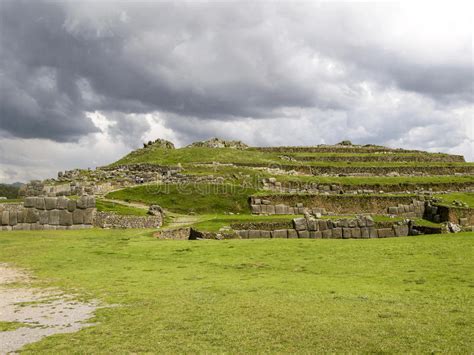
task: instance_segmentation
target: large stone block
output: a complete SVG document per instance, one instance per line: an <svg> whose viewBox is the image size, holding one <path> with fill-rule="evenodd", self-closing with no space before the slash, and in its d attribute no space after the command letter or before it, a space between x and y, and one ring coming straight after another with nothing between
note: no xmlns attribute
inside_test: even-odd
<svg viewBox="0 0 474 355"><path fill-rule="evenodd" d="M9 221L10 211L3 211L1 217L1 224L4 225L8 225L9 223Z"/></svg>
<svg viewBox="0 0 474 355"><path fill-rule="evenodd" d="M74 211L73 209L72 216L73 220L73 224L83 224L84 222L84 210L80 209L75 209Z"/></svg>
<svg viewBox="0 0 474 355"><path fill-rule="evenodd" d="M13 226L17 224L17 211L10 211L9 221L9 225Z"/></svg>
<svg viewBox="0 0 474 355"><path fill-rule="evenodd" d="M242 239L248 239L248 234L249 236L248 230L238 230L237 233L240 237Z"/></svg>
<svg viewBox="0 0 474 355"><path fill-rule="evenodd" d="M272 238L287 238L288 236L288 231L285 229L281 229L283 230L276 230L272 231Z"/></svg>
<svg viewBox="0 0 474 355"><path fill-rule="evenodd" d="M309 232L310 231L304 230L302 231L298 231L298 238L308 238L310 237Z"/></svg>
<svg viewBox="0 0 474 355"><path fill-rule="evenodd" d="M346 228L348 228L348 220L346 219L342 219L338 221L338 223L339 227Z"/></svg>
<svg viewBox="0 0 474 355"><path fill-rule="evenodd" d="M374 228L376 227L370 227L368 228L369 230L369 237L372 238L378 238L378 234L377 229Z"/></svg>
<svg viewBox="0 0 474 355"><path fill-rule="evenodd" d="M24 219L25 223L34 223L38 222L39 218L39 211L33 208L29 208L25 209L25 215Z"/></svg>
<svg viewBox="0 0 474 355"><path fill-rule="evenodd" d="M286 206L282 204L279 204L275 206L275 214L280 215L288 214L287 213L287 206Z"/></svg>
<svg viewBox="0 0 474 355"><path fill-rule="evenodd" d="M333 237L333 229L327 229L322 231L322 238L325 239L329 239Z"/></svg>
<svg viewBox="0 0 474 355"><path fill-rule="evenodd" d="M343 236L343 232L342 228L338 227L334 228L333 227L332 232L333 238L337 239L341 239Z"/></svg>
<svg viewBox="0 0 474 355"><path fill-rule="evenodd" d="M73 222L72 213L66 210L59 210L59 223L60 225L69 226L73 224Z"/></svg>
<svg viewBox="0 0 474 355"><path fill-rule="evenodd" d="M24 223L25 217L25 209L20 209L17 214L17 223Z"/></svg>
<svg viewBox="0 0 474 355"><path fill-rule="evenodd" d="M312 218L309 218L307 221L308 226L308 230L313 231L317 231L319 229L319 225L316 219Z"/></svg>
<svg viewBox="0 0 474 355"><path fill-rule="evenodd" d="M354 228L358 226L357 220L355 219L350 219L348 222L348 227L350 228Z"/></svg>
<svg viewBox="0 0 474 355"><path fill-rule="evenodd" d="M95 210L94 208L87 208L84 212L84 224L93 224L93 222Z"/></svg>
<svg viewBox="0 0 474 355"><path fill-rule="evenodd" d="M391 206L393 207L388 207L388 214L395 215L399 213L398 208L399 207Z"/></svg>
<svg viewBox="0 0 474 355"><path fill-rule="evenodd" d="M305 218L297 218L293 219L293 226L296 231L307 230L308 228L307 222Z"/></svg>
<svg viewBox="0 0 474 355"><path fill-rule="evenodd" d="M95 208L96 206L95 197L93 196L86 196L86 208Z"/></svg>
<svg viewBox="0 0 474 355"><path fill-rule="evenodd" d="M251 239L260 238L260 230L249 230L248 233L248 238Z"/></svg>
<svg viewBox="0 0 474 355"><path fill-rule="evenodd" d="M392 227L394 228L393 229L394 235L398 237L403 236L408 236L409 230L409 229L408 225L396 225Z"/></svg>
<svg viewBox="0 0 474 355"><path fill-rule="evenodd" d="M63 210L67 209L68 205L68 199L64 197L59 197L57 200L57 209Z"/></svg>
<svg viewBox="0 0 474 355"><path fill-rule="evenodd" d="M361 229L357 227L356 228L352 228L351 234L352 236L352 238L360 239L361 237Z"/></svg>
<svg viewBox="0 0 474 355"><path fill-rule="evenodd" d="M361 229L360 227L361 234L361 238L365 239L370 238L369 230L370 229L366 227L362 227Z"/></svg>
<svg viewBox="0 0 474 355"><path fill-rule="evenodd" d="M84 209L88 208L87 207L88 202L87 200L87 196L83 195L78 199L76 201L77 208Z"/></svg>
<svg viewBox="0 0 474 355"><path fill-rule="evenodd" d="M24 200L24 207L27 208L35 207L35 202L36 198L34 197L26 197Z"/></svg>
<svg viewBox="0 0 474 355"><path fill-rule="evenodd" d="M358 228L359 227L366 227L366 219L365 217L361 217L357 219Z"/></svg>
<svg viewBox="0 0 474 355"><path fill-rule="evenodd" d="M43 210L45 209L45 202L44 197L36 197L34 206L36 209Z"/></svg>
<svg viewBox="0 0 474 355"><path fill-rule="evenodd" d="M327 229L328 229L327 222L326 220L318 220L318 224L319 230L323 231Z"/></svg>
<svg viewBox="0 0 474 355"><path fill-rule="evenodd" d="M343 237L344 239L348 239L352 237L352 235L351 228L342 228L343 232Z"/></svg>
<svg viewBox="0 0 474 355"><path fill-rule="evenodd" d="M261 205L251 205L251 212L254 214L260 214L261 212Z"/></svg>
<svg viewBox="0 0 474 355"><path fill-rule="evenodd" d="M39 213L39 220L38 222L43 225L49 223L49 214L50 212L46 210L40 210Z"/></svg>
<svg viewBox="0 0 474 355"><path fill-rule="evenodd" d="M69 199L68 201L67 210L70 212L74 212L72 211L76 210L76 201L71 199Z"/></svg>
<svg viewBox="0 0 474 355"><path fill-rule="evenodd" d="M271 238L271 231L263 230L261 230L260 233L260 238Z"/></svg>
<svg viewBox="0 0 474 355"><path fill-rule="evenodd" d="M266 205L267 209L266 213L272 215L276 214L275 213L275 206L273 205L267 205L267 207Z"/></svg>
<svg viewBox="0 0 474 355"><path fill-rule="evenodd" d="M309 233L309 237L312 239L321 239L322 237L322 232L320 231L310 231Z"/></svg>
<svg viewBox="0 0 474 355"><path fill-rule="evenodd" d="M54 225L59 225L59 210L51 210L48 212L49 216L49 223L47 224Z"/></svg>
<svg viewBox="0 0 474 355"><path fill-rule="evenodd" d="M298 238L298 236L297 231L293 229L289 229L288 232L288 238Z"/></svg>
<svg viewBox="0 0 474 355"><path fill-rule="evenodd" d="M382 228L378 229L378 237L381 238L393 237L395 235L393 229L391 228Z"/></svg>
<svg viewBox="0 0 474 355"><path fill-rule="evenodd" d="M56 209L57 203L57 198L53 197L45 197L44 199L45 203L45 207L47 210L51 210Z"/></svg>

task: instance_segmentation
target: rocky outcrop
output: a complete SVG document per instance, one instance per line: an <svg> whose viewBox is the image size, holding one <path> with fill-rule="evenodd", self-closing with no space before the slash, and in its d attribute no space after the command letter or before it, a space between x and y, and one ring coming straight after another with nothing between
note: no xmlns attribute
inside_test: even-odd
<svg viewBox="0 0 474 355"><path fill-rule="evenodd" d="M232 140L225 140L217 138L211 138L211 139L203 141L195 142L187 146L188 147L195 147L218 148L225 148L244 149L248 148L248 145L240 141Z"/></svg>
<svg viewBox="0 0 474 355"><path fill-rule="evenodd" d="M154 141L150 141L146 143L143 144L145 150L146 149L154 148L167 149L175 149L175 147L173 143L167 140L158 138Z"/></svg>

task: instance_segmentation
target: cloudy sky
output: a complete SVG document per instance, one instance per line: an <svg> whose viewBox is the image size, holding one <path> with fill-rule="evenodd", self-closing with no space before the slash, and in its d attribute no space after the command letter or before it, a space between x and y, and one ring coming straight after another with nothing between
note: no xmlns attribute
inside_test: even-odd
<svg viewBox="0 0 474 355"><path fill-rule="evenodd" d="M111 162L150 139L166 138L181 146L214 136L242 140L251 145L313 145L349 139L356 143L368 143L462 154L469 160L474 160L473 47L473 6L468 2L425 3L297 2L231 2L77 1L0 0L0 183L56 176L56 171L78 167L93 167Z"/></svg>

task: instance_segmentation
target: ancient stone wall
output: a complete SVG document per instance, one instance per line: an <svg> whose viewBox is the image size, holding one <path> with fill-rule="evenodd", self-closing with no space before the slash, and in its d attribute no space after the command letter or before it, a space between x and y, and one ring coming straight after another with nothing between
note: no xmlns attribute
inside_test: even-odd
<svg viewBox="0 0 474 355"><path fill-rule="evenodd" d="M159 228L162 224L162 216L161 214L153 216L128 216L120 215L110 212L97 212L95 216L94 222L94 226L102 228L119 228L123 229L128 228Z"/></svg>
<svg viewBox="0 0 474 355"><path fill-rule="evenodd" d="M398 196L385 195L387 196L371 195L332 195L310 194L298 194L294 195L288 194L274 194L262 196L251 196L250 200L251 210L253 214L266 214L270 215L277 214L302 214L306 211L310 211L314 213L320 213L324 215L328 212L339 214L360 213L372 213L383 214L387 213L388 208L393 206L414 204L417 199L413 196L402 195Z"/></svg>
<svg viewBox="0 0 474 355"><path fill-rule="evenodd" d="M387 213L391 215L396 215L398 216L423 218L425 211L425 201L420 201L414 200L409 204L399 204L396 206L392 206L387 208Z"/></svg>
<svg viewBox="0 0 474 355"><path fill-rule="evenodd" d="M425 219L438 223L449 222L453 223L458 224L463 227L474 226L474 209L470 208L465 208L450 206L439 205L427 203L426 210L424 216Z"/></svg>
<svg viewBox="0 0 474 355"><path fill-rule="evenodd" d="M397 193L427 193L435 191L440 192L457 191L469 192L474 190L474 182L452 183L407 183L379 185L375 184L367 185L352 185L312 183L293 181L285 182L281 182L274 178L264 178L262 181L263 189L265 190L283 193L338 194L345 193L361 194L386 193L396 192Z"/></svg>
<svg viewBox="0 0 474 355"><path fill-rule="evenodd" d="M64 229L73 229L92 228L93 223L96 211L95 206L95 198L91 196L83 196L76 200L68 199L64 197L27 197L23 204L18 204L13 206L9 204L0 204L2 230L41 230Z"/></svg>
<svg viewBox="0 0 474 355"><path fill-rule="evenodd" d="M293 219L293 228L259 230L261 229L243 229L235 231L242 239L265 238L307 238L318 239L322 238L329 239L347 239L351 238L356 239L381 238L392 237L407 236L411 233L407 222L403 222L390 225L378 225L369 217L361 216L355 219L342 219L336 220L320 219L309 217L304 217Z"/></svg>

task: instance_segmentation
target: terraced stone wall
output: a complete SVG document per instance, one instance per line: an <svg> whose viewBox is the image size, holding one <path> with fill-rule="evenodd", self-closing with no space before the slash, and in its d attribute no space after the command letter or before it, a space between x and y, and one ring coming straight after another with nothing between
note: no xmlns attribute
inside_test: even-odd
<svg viewBox="0 0 474 355"><path fill-rule="evenodd" d="M94 226L102 228L118 228L122 229L131 228L159 228L162 224L162 215L150 216L128 216L120 215L110 212L97 212L94 221Z"/></svg>
<svg viewBox="0 0 474 355"><path fill-rule="evenodd" d="M449 222L461 225L463 227L474 226L474 209L470 208L463 208L451 206L435 205L427 204L426 210L424 218L437 223Z"/></svg>
<svg viewBox="0 0 474 355"><path fill-rule="evenodd" d="M382 185L378 184L366 185L362 184L352 185L312 183L293 181L285 182L281 182L274 178L264 178L262 182L264 190L286 193L319 193L328 194L353 193L362 194L385 193L389 192L420 193L436 191L451 191L468 192L474 190L474 182L450 183L415 183L386 184Z"/></svg>
<svg viewBox="0 0 474 355"><path fill-rule="evenodd" d="M68 199L64 197L27 197L23 204L9 205L11 204L4 204L0 205L2 230L43 230L66 229L75 229L92 228L93 223L96 211L95 204L95 198L91 196L83 196L76 200Z"/></svg>
<svg viewBox="0 0 474 355"><path fill-rule="evenodd" d="M328 212L339 214L363 213L386 214L389 207L401 205L410 205L417 201L419 197L403 195L398 196L388 195L331 195L309 194L273 194L262 196L250 196L250 203L252 214L267 214L271 215L276 214L301 214L307 211L324 214Z"/></svg>

